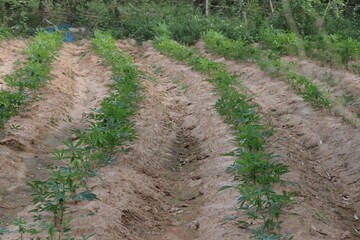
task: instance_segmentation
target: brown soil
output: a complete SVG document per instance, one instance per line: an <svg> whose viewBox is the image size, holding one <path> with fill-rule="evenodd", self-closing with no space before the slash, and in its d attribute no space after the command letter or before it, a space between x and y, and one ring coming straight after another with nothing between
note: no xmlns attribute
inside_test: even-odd
<svg viewBox="0 0 360 240"><path fill-rule="evenodd" d="M205 81L205 77L196 73L189 68L175 63L160 55L148 43L141 51L125 42L119 42L119 48L130 50L134 57L139 68L146 73L147 78L143 80L144 90L144 99L138 114L134 117L139 138L133 145L133 150L128 154L117 155L118 163L101 170L101 178L94 178L90 186L100 199L80 207L80 213L87 216L76 220L76 225L79 226L78 233L86 233L97 232L96 239L143 239L160 240L221 239L238 239L247 235L233 223L221 221L224 217L235 214L236 194L231 191L219 193L218 188L231 181L233 177L224 173L224 169L234 160L220 155L234 148L231 132L214 110L212 106L216 100L210 84Z"/></svg>
<svg viewBox="0 0 360 240"><path fill-rule="evenodd" d="M358 229L360 224L357 220L359 205L359 183L358 179L359 165L357 159L360 153L356 147L360 142L360 130L348 124L338 117L332 116L325 112L313 109L307 104L285 83L275 78L268 77L257 67L250 63L244 63L215 58L208 54L207 55L218 61L226 63L230 72L240 75L241 82L247 87L249 92L253 94L254 101L260 106L263 113L269 120L277 128L280 142L273 142L272 147L274 152L283 154L283 161L290 166L289 180L296 182L297 202L289 212L290 214L285 221L284 227L294 234L296 239L357 239L358 235L354 229ZM197 48L206 53L203 42L198 42ZM297 154L298 158L292 155ZM295 216L290 215L295 212Z"/></svg>
<svg viewBox="0 0 360 240"><path fill-rule="evenodd" d="M1 221L7 218L11 218L13 214L30 203L29 189L24 185L28 181L34 179L43 179L48 172L47 167L54 164L51 154L54 148L62 145L62 142L71 136L71 130L86 126L86 114L94 107L98 107L101 100L106 94L107 90L106 85L111 75L110 71L98 65L99 59L89 51L86 41L81 47L73 44L66 44L60 51L58 59L54 63L50 82L40 89L29 103L22 109L20 114L7 122L0 138L0 160L2 164L0 171L0 217Z"/></svg>
<svg viewBox="0 0 360 240"><path fill-rule="evenodd" d="M114 155L114 163L101 169L96 177L90 179L89 186L100 200L71 206L74 211L74 235L97 233L93 239L106 240L223 240L250 239L250 234L235 222L222 220L226 217L236 215L243 217L236 209L238 193L232 190L218 192L219 188L234 181L234 176L224 173L226 169L235 159L221 155L235 149L232 132L215 111L213 106L217 98L207 78L188 67L170 60L154 50L151 43L147 42L140 49L131 41L119 41L118 48L128 50L135 59L135 63L144 74L142 81L144 98L137 113L133 118L139 138L132 144L132 152ZM284 178L297 184L286 188L295 192L295 203L284 210L284 232L291 232L297 240L331 239L357 239L356 232L360 227L357 219L360 199L358 174L360 166L358 162L360 137L358 128L346 123L339 117L314 109L297 96L291 88L283 82L267 76L253 64L218 59L206 53L210 57L227 64L231 72L239 74L240 81L247 87L246 91L253 96L253 101L258 104L265 123L270 123L278 130L268 145L268 151L280 155L279 160L290 166L290 171ZM24 181L46 175L45 166L53 162L48 158L50 149L60 145L62 140L71 135L70 129L85 127L83 119L90 108L98 105L101 98L106 95L105 85L111 74L108 70L99 66L98 59L88 51L86 42L80 46L66 44L54 66L54 80L42 89L41 101L30 103L29 111L11 120L6 127L6 135L0 141L0 161L5 162L6 169L2 169L0 183L4 190L0 192L0 207L7 215L23 209L19 215L29 217L29 194L24 187ZM205 53L203 43L196 45ZM10 240L16 237L6 236Z"/></svg>
<svg viewBox="0 0 360 240"><path fill-rule="evenodd" d="M4 76L12 72L14 69L16 61L22 59L23 57L23 51L27 45L28 41L23 39L15 39L17 40L12 40L2 41L0 44L0 89L4 89Z"/></svg>

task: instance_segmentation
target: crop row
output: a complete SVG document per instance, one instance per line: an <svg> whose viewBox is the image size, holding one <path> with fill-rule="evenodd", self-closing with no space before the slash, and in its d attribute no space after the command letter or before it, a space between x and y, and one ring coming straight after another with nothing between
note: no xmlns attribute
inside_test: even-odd
<svg viewBox="0 0 360 240"><path fill-rule="evenodd" d="M33 210L34 216L34 224L29 224L22 218L17 219L12 223L17 226L21 240L27 234L34 236L47 234L47 239L77 239L72 234L72 229L71 225L73 209L69 209L78 202L96 200L97 196L88 189L87 184L90 177L96 176L98 168L114 162L113 157L115 153L129 150L128 146L137 136L134 129L134 124L129 118L137 109L137 104L140 99L139 90L138 72L134 65L130 56L117 50L114 39L110 35L95 31L95 36L92 40L92 47L96 54L103 58L106 65L110 66L113 73L109 96L103 99L100 108L93 111L89 116L88 128L84 131L74 130L75 137L64 142L65 147L54 151L54 157L59 163L51 169L50 177L43 181L38 180L32 181L28 184L32 190L33 202L35 206ZM87 239L95 234L84 236L82 239Z"/></svg>
<svg viewBox="0 0 360 240"><path fill-rule="evenodd" d="M272 51L280 55L285 55L300 56L305 55L310 58L320 61L323 63L331 66L342 65L360 75L360 66L358 61L360 58L360 42L350 37L346 37L335 34L331 34L321 33L317 35L307 36L303 38L299 37L293 32L286 31L274 28L271 26L265 26L260 28L258 32L254 37L263 49ZM250 42L254 39L249 40L250 36L247 36L241 41Z"/></svg>
<svg viewBox="0 0 360 240"><path fill-rule="evenodd" d="M0 91L0 128L3 127L4 123L13 116L17 114L19 110L29 98L31 93L41 86L45 82L50 79L51 65L52 62L55 58L57 52L62 45L63 41L62 35L59 33L53 33L39 32L36 36L31 44L27 48L25 51L27 60L21 63L21 67L5 77L5 83L12 89Z"/></svg>
<svg viewBox="0 0 360 240"><path fill-rule="evenodd" d="M278 77L289 84L302 96L304 100L309 102L318 107L330 107L334 102L327 96L309 79L298 73L293 66L281 60L279 56L274 52L270 50L264 51L259 48L248 45L240 40L232 40L217 32L210 30L203 37L206 46L210 51L228 58L242 60L253 59L258 66L264 71L272 76Z"/></svg>
<svg viewBox="0 0 360 240"><path fill-rule="evenodd" d="M256 221L261 220L263 224L258 228L251 228L248 221L240 221L251 229L254 235L258 239L282 239L280 232L281 226L280 214L283 207L291 202L291 193L284 190L280 193L274 189L285 182L281 177L288 171L288 167L277 160L274 154L266 152L266 146L268 143L268 138L275 132L272 128L262 123L261 118L257 112L257 106L251 103L250 99L246 95L239 93L234 84L238 84L237 78L229 74L226 70L225 65L212 61L200 55L196 50L180 44L175 41L170 39L165 26L161 25L157 28L158 36L156 42L156 47L160 52L177 60L188 64L198 71L207 74L211 77L210 81L215 87L221 98L216 102L215 107L219 114L224 116L226 122L232 126L236 139L237 149L229 154L237 157L234 165L229 168L235 172L238 180L236 185L226 186L222 189L231 188L236 188L240 194L238 201L240 209L245 210L248 218Z"/></svg>

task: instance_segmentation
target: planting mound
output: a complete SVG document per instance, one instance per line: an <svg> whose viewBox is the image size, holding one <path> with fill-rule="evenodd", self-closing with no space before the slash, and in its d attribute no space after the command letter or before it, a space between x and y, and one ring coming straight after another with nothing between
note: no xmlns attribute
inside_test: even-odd
<svg viewBox="0 0 360 240"><path fill-rule="evenodd" d="M0 170L0 208L5 210L0 212L0 219L11 218L11 214L26 206L30 203L30 189L25 186L27 181L35 179L43 179L49 172L47 168L55 162L51 154L54 147L61 146L63 141L72 135L72 130L76 128L80 129L86 126L86 118L92 107L98 107L101 100L107 93L106 85L111 75L110 71L98 64L99 58L89 51L89 44L85 42L80 46L68 43L61 49L58 57L53 66L50 82L42 87L35 97L21 110L19 115L14 117L6 123L0 141L0 160L3 164Z"/></svg>

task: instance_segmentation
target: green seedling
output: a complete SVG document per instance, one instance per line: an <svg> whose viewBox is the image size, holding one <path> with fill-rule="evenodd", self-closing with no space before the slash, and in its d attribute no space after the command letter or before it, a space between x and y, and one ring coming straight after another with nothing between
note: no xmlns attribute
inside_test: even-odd
<svg viewBox="0 0 360 240"><path fill-rule="evenodd" d="M17 125L11 124L11 129L19 131L17 130L20 130L21 126L19 125Z"/></svg>

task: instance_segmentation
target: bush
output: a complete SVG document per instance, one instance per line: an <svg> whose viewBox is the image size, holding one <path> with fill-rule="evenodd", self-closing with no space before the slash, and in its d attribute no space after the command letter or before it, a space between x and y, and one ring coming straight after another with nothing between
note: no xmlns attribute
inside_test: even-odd
<svg viewBox="0 0 360 240"><path fill-rule="evenodd" d="M280 54L298 55L297 42L297 38L294 32L286 32L282 30L278 29L274 29L271 25L270 27L264 27L260 29L258 36L259 41L263 44L262 45Z"/></svg>
<svg viewBox="0 0 360 240"><path fill-rule="evenodd" d="M2 40L8 38L12 36L12 34L9 28L5 27L6 26L2 26L0 23L0 40Z"/></svg>

